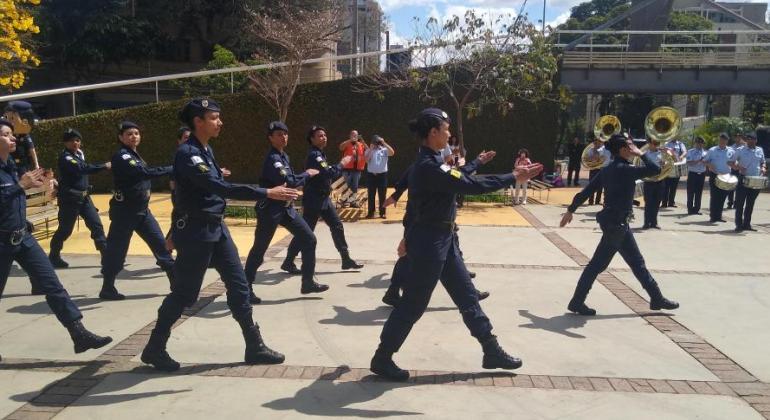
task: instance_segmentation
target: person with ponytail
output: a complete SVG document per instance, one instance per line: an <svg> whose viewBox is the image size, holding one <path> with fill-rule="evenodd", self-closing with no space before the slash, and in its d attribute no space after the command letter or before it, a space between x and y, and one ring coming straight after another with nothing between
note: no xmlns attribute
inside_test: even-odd
<svg viewBox="0 0 770 420"><path fill-rule="evenodd" d="M482 310L456 240L455 220L457 211L456 194L481 194L510 187L515 177L538 171L538 165L516 169L513 173L481 176L469 176L445 163L441 156L451 134L449 129L451 121L446 112L436 108L429 108L421 111L417 118L409 123L409 128L423 142L409 176L408 186L410 194L405 219L405 236L399 246L399 256L408 255L410 260L408 277L404 285L404 293L383 327L379 345L371 361L370 370L376 374L395 381L406 381L409 377L409 372L398 367L393 360L393 354L399 350L414 325L424 313L439 279L457 306L469 331L480 343L484 353L482 367L486 369L516 369L522 365L521 360L506 353L499 345L489 320Z"/></svg>

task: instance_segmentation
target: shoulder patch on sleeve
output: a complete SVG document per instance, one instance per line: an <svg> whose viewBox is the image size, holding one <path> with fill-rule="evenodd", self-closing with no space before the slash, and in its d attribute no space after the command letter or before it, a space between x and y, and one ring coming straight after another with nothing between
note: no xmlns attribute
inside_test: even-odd
<svg viewBox="0 0 770 420"><path fill-rule="evenodd" d="M276 163L275 161L273 165L274 167L275 168L282 168L283 166L284 165L280 162L276 161Z"/></svg>
<svg viewBox="0 0 770 420"><path fill-rule="evenodd" d="M323 157L321 156L317 156L316 159L317 163L318 161L319 163L324 161Z"/></svg>
<svg viewBox="0 0 770 420"><path fill-rule="evenodd" d="M198 164L203 163L203 159L200 156L194 155L191 157L193 164Z"/></svg>
<svg viewBox="0 0 770 420"><path fill-rule="evenodd" d="M121 156L123 160L127 160L131 159L131 155L126 153Z"/></svg>
<svg viewBox="0 0 770 420"><path fill-rule="evenodd" d="M322 161L320 164L321 167L325 169L328 168L329 165L326 163L328 162Z"/></svg>
<svg viewBox="0 0 770 420"><path fill-rule="evenodd" d="M202 163L198 163L197 166L198 170L203 173L206 173L210 171L210 168L206 165Z"/></svg>
<svg viewBox="0 0 770 420"><path fill-rule="evenodd" d="M443 172L449 172L451 168L451 166L445 163L441 165L440 168Z"/></svg>
<svg viewBox="0 0 770 420"><path fill-rule="evenodd" d="M135 166L137 165L137 161L133 159L128 162L130 166Z"/></svg>
<svg viewBox="0 0 770 420"><path fill-rule="evenodd" d="M285 177L287 174L286 170L285 169L281 169L279 173L280 173L280 175Z"/></svg>
<svg viewBox="0 0 770 420"><path fill-rule="evenodd" d="M459 170L455 169L451 169L449 172L450 175L458 179L462 178L462 174Z"/></svg>
<svg viewBox="0 0 770 420"><path fill-rule="evenodd" d="M67 158L68 161L73 164L78 164L77 160L70 156L70 157Z"/></svg>

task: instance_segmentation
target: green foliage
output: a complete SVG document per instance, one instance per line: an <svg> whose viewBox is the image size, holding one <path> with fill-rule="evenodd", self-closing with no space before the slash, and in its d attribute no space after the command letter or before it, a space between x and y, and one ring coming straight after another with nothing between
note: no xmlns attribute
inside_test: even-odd
<svg viewBox="0 0 770 420"><path fill-rule="evenodd" d="M228 206L225 210L225 217L240 219L256 219L256 212L254 207L232 206Z"/></svg>
<svg viewBox="0 0 770 420"><path fill-rule="evenodd" d="M761 124L766 125L770 124L770 95L747 95L745 98L743 118L755 125Z"/></svg>
<svg viewBox="0 0 770 420"><path fill-rule="evenodd" d="M753 126L751 123L738 118L728 117L717 117L696 128L693 132L693 136L702 136L706 141L706 146L710 147L717 144L719 134L725 132L732 138L737 134L740 133L752 130Z"/></svg>
<svg viewBox="0 0 770 420"><path fill-rule="evenodd" d="M156 30L147 19L135 18L125 13L126 2L121 0L43 0L40 5L38 20L41 29L40 38L40 54L47 66L57 69L62 75L66 75L61 69L73 70L75 80L81 79L92 73L98 73L111 64L119 64L125 61L147 59L153 55L155 40L163 38L162 32Z"/></svg>
<svg viewBox="0 0 770 420"><path fill-rule="evenodd" d="M231 75L226 73L217 75L204 76L193 78L175 80L170 82L172 87L182 90L185 96L208 95L219 93L229 92L231 88ZM214 46L213 57L202 70L211 70L227 68L239 67L240 64L235 55L229 50L218 44ZM244 90L248 83L248 79L246 73L241 72L233 74L232 80L233 90L237 92Z"/></svg>
<svg viewBox="0 0 770 420"><path fill-rule="evenodd" d="M307 151L305 132L313 123L328 127L329 143L327 154L331 162L341 158L337 146L354 127L368 139L373 133L383 136L396 149L396 156L390 160L391 181L395 182L412 162L418 147L417 142L405 124L429 104L447 108L447 102L425 104L412 89L394 89L383 93L383 101L378 101L373 94L358 94L351 91L352 80L300 85L287 122L291 130L288 152L296 170L302 169ZM174 152L176 131L180 125L176 114L185 101L173 101L44 121L35 127L33 135L41 165L47 167L55 166L56 158L61 149L61 133L68 127L77 128L83 135L83 147L88 159L95 162L107 160L117 150L116 124L124 119L131 119L142 127L142 143L137 150L150 165L170 164ZM482 168L483 173L508 173L513 165L513 155L518 148L527 147L535 159L550 167L558 127L555 123L558 106L553 103L516 102L513 111L501 116L493 107L465 124L468 154L473 157L483 149L498 151L497 158ZM231 95L212 96L221 104L224 125L220 136L212 142L218 162L232 171L231 182L256 183L267 148L266 126L274 117L274 111L253 93L244 92ZM109 191L112 181L109 172L102 172L90 177L97 191ZM156 188L167 189L167 179L161 178L155 184Z"/></svg>

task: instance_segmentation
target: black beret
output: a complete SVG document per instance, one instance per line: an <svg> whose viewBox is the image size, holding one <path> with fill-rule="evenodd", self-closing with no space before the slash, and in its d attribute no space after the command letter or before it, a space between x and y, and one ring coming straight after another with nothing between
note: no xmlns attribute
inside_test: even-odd
<svg viewBox="0 0 770 420"><path fill-rule="evenodd" d="M199 98L195 98L184 105L178 116L181 121L186 123L190 123L194 117L203 117L207 111L216 112L221 112L221 109L216 101L211 99Z"/></svg>
<svg viewBox="0 0 770 420"><path fill-rule="evenodd" d="M32 111L32 106L29 102L23 101L10 101L6 106L6 111L14 111L19 113Z"/></svg>
<svg viewBox="0 0 770 420"><path fill-rule="evenodd" d="M719 137L722 137L729 140L730 138L730 137L727 132L723 132L719 134Z"/></svg>
<svg viewBox="0 0 770 420"><path fill-rule="evenodd" d="M744 133L744 136L751 139L757 139L756 132L751 131L749 132Z"/></svg>
<svg viewBox="0 0 770 420"><path fill-rule="evenodd" d="M140 129L139 125L131 121L126 120L126 121L121 122L118 126L118 133L121 134L127 130L132 128L136 128L138 130Z"/></svg>
<svg viewBox="0 0 770 420"><path fill-rule="evenodd" d="M418 120L427 117L435 117L447 122L447 123L451 123L451 119L446 112L438 108L428 108L421 111L418 117Z"/></svg>
<svg viewBox="0 0 770 420"><path fill-rule="evenodd" d="M281 121L272 121L268 126L268 135L270 135L275 131L281 130L287 132L287 134L289 130L285 123Z"/></svg>
<svg viewBox="0 0 770 420"><path fill-rule="evenodd" d="M71 128L68 128L63 134L62 141L66 142L72 139L77 138L82 140L82 136L79 131L76 130Z"/></svg>
<svg viewBox="0 0 770 420"><path fill-rule="evenodd" d="M11 128L12 131L14 128L14 126L12 122L3 117L0 117L0 126L6 126L10 128Z"/></svg>

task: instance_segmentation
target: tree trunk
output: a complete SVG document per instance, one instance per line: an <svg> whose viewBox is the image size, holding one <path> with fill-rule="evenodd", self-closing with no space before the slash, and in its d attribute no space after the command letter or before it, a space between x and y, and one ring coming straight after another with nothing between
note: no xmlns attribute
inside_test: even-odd
<svg viewBox="0 0 770 420"><path fill-rule="evenodd" d="M463 108L459 104L456 110L455 135L458 140L459 149L462 157L465 157L464 137L463 128Z"/></svg>

